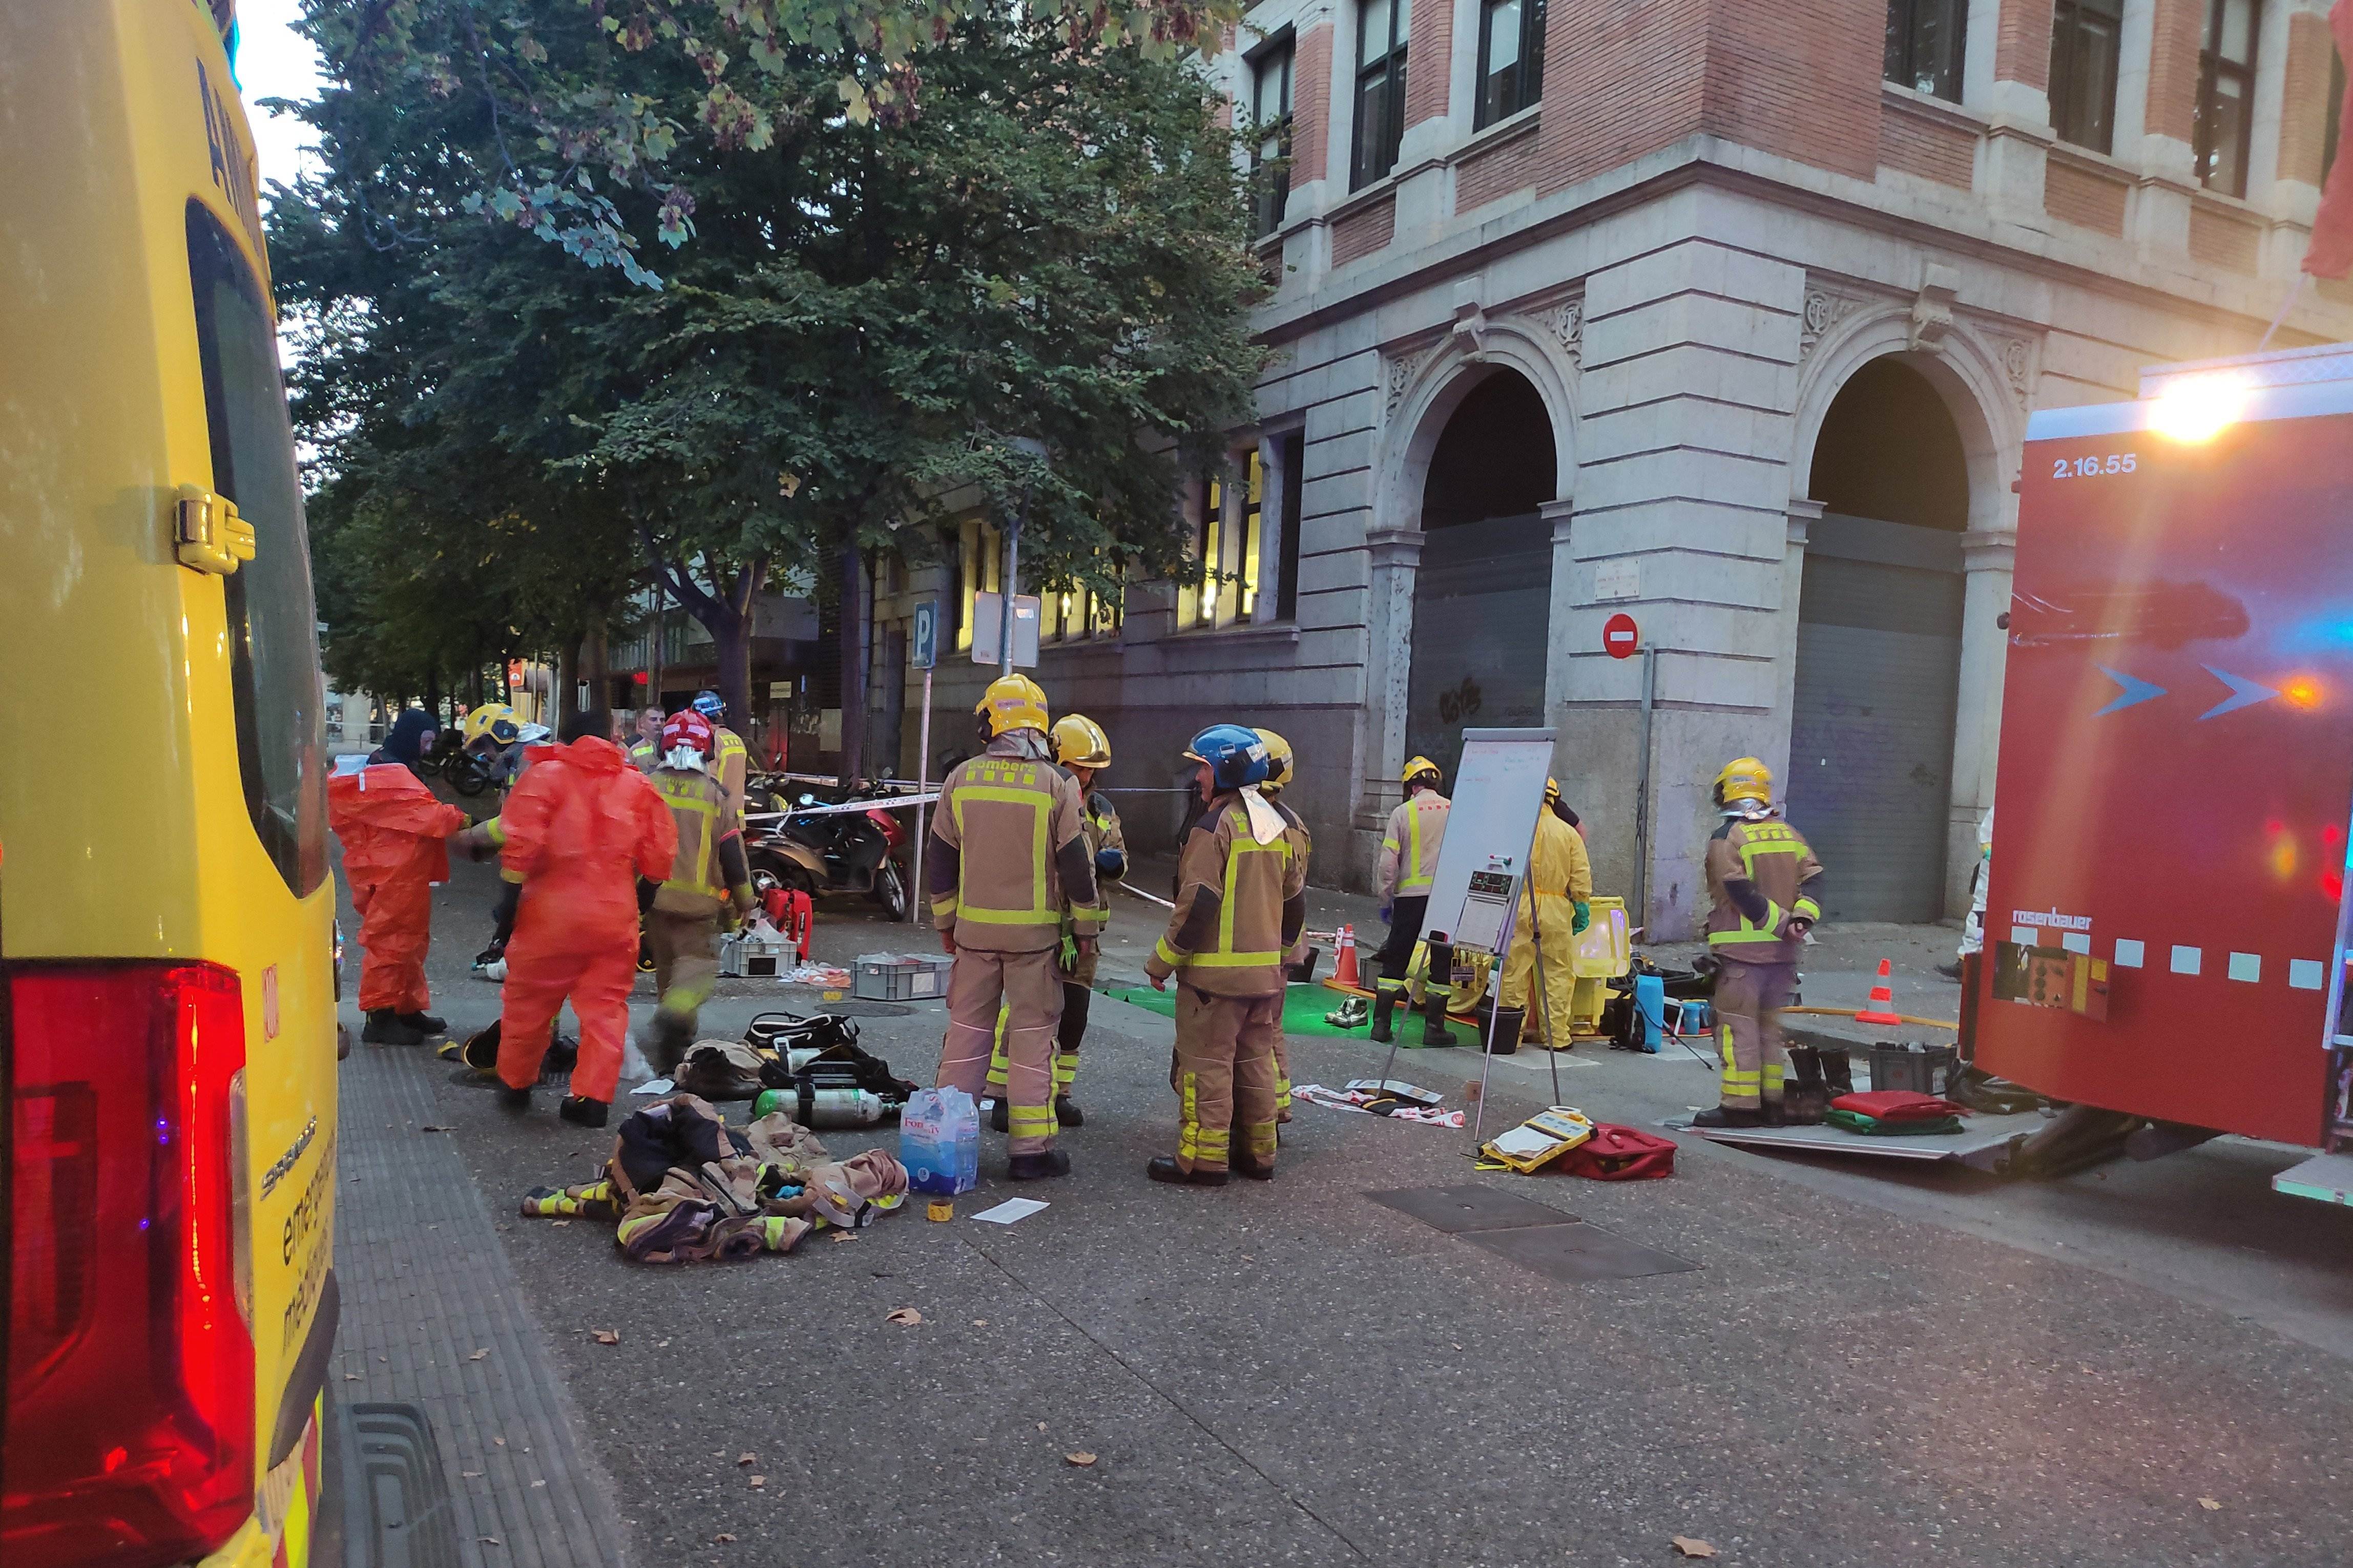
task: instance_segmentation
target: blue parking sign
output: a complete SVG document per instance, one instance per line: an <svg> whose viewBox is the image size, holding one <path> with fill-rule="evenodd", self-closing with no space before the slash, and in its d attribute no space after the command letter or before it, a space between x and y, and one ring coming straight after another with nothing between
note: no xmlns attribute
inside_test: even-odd
<svg viewBox="0 0 2353 1568"><path fill-rule="evenodd" d="M935 667L938 644L939 602L934 598L918 601L913 608L912 668L927 670Z"/></svg>

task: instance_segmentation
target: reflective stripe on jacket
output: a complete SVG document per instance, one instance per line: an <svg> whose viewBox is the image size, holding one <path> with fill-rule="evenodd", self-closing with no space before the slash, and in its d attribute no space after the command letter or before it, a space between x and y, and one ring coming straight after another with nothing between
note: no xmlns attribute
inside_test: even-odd
<svg viewBox="0 0 2353 1568"><path fill-rule="evenodd" d="M727 814L721 783L700 771L662 766L649 777L670 810L677 835L677 849L670 873L656 896L656 907L668 912L700 915L712 912L740 878L742 852L739 839L731 847L728 840L741 831ZM733 866L724 853L733 848Z"/></svg>
<svg viewBox="0 0 2353 1568"><path fill-rule="evenodd" d="M1710 839L1706 856L1707 879L1713 904L1706 924L1709 947L1720 957L1753 963L1796 962L1800 943L1787 929L1792 917L1814 921L1820 917L1813 886L1824 872L1801 834L1783 821L1728 818ZM1763 908L1743 910L1742 895Z"/></svg>
<svg viewBox="0 0 2353 1568"><path fill-rule="evenodd" d="M1390 815L1380 850L1377 887L1383 899L1427 895L1432 884L1451 801L1426 788L1395 807Z"/></svg>
<svg viewBox="0 0 2353 1568"><path fill-rule="evenodd" d="M953 770L944 784L932 823L934 843L924 876L936 923L960 945L988 951L1033 952L1059 945L1066 910L1075 936L1093 939L1104 926L1076 781L1045 760L1023 755L1012 734L993 740L988 751Z"/></svg>
<svg viewBox="0 0 2353 1568"><path fill-rule="evenodd" d="M1285 983L1281 964L1284 954L1297 941L1303 923L1307 849L1304 832L1286 810L1284 831L1264 845L1252 836L1248 811L1238 795L1228 794L1214 802L1187 839L1180 854L1180 887L1176 909L1153 955L1155 963L1200 992L1227 996L1251 996L1280 993Z"/></svg>

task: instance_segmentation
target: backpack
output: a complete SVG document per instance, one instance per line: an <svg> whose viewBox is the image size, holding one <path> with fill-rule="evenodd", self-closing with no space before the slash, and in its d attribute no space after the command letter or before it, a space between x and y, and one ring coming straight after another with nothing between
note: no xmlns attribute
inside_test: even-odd
<svg viewBox="0 0 2353 1568"><path fill-rule="evenodd" d="M1625 1181L1662 1178L1672 1175L1676 1146L1671 1140L1618 1124L1596 1123L1590 1139L1557 1158L1553 1168L1566 1173L1606 1181Z"/></svg>

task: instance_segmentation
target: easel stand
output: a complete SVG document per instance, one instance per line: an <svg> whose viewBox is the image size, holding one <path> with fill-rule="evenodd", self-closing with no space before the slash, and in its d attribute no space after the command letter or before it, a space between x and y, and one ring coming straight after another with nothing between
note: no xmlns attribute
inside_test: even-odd
<svg viewBox="0 0 2353 1568"><path fill-rule="evenodd" d="M1525 865L1529 868L1520 879L1517 891L1526 899L1529 907L1535 969L1531 988L1538 1000L1552 1088L1552 1105L1562 1103L1553 1019L1549 1011L1549 994L1545 974L1539 900L1533 884L1535 837L1532 833ZM1502 1006L1503 966L1506 963L1518 912L1519 897L1514 897L1493 957L1492 1001L1478 1101L1474 1110L1472 1152L1475 1156L1482 1141L1483 1114Z"/></svg>

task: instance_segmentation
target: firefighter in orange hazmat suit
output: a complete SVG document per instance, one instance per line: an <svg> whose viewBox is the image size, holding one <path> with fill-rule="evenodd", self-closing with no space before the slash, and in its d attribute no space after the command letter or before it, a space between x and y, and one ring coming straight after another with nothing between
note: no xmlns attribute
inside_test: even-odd
<svg viewBox="0 0 2353 1568"><path fill-rule="evenodd" d="M378 1045L414 1045L444 1032L445 1022L427 1012L430 997L424 967L430 939L430 888L448 879L447 839L468 825L464 812L438 799L411 767L435 733L433 717L421 710L406 710L396 720L384 745L361 770L332 775L328 785L330 824L343 844L344 870L361 923L357 938L364 950L358 1001L367 1018L362 1039Z"/></svg>
<svg viewBox="0 0 2353 1568"><path fill-rule="evenodd" d="M565 742L527 770L501 811L501 876L522 887L512 937L508 943L498 1063L502 1109L527 1110L557 1011L568 997L581 1026L581 1047L560 1116L579 1125L603 1127L616 1089L628 1026L628 1000L635 983L640 913L653 889L670 875L678 837L670 809L620 747L593 732L585 715L574 715L564 725Z"/></svg>

